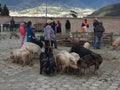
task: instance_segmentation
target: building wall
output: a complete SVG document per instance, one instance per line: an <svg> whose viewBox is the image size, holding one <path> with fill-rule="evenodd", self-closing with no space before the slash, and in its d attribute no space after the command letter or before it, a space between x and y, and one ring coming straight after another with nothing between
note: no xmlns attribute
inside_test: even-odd
<svg viewBox="0 0 120 90"><path fill-rule="evenodd" d="M98 18L99 21L102 21L104 26L106 30L106 32L120 33L120 17L113 17L115 18L111 17L101 17L103 18ZM81 25L81 24L83 20L83 18L54 18L54 19L56 23L58 19L61 23L62 25L62 33L66 32L65 31L65 23L67 19L69 19L71 23L71 31L74 32L78 31L79 33ZM33 24L40 23L41 23L45 24L46 22L46 18L44 17L14 17L14 19L16 22L25 21L30 21L28 20L32 21ZM93 32L93 24L92 26L93 22L93 19L95 18L92 17L87 18L88 21L90 26L88 30L91 32L92 30ZM0 24L5 23L5 22L10 20L12 18L10 17L0 16Z"/></svg>

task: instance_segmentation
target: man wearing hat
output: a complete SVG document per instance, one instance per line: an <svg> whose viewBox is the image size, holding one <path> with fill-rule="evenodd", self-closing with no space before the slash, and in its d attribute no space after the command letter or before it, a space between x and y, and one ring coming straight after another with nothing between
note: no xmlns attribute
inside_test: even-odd
<svg viewBox="0 0 120 90"><path fill-rule="evenodd" d="M53 21L53 20L48 19L47 22L46 26L44 28L44 33L45 47L45 51L47 55L49 47L53 47L53 44L56 37L55 36L54 30L52 29L51 25Z"/></svg>

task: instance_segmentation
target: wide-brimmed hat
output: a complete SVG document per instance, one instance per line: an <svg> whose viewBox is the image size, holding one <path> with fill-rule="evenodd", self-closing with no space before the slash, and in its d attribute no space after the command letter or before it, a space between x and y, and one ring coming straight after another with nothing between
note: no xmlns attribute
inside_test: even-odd
<svg viewBox="0 0 120 90"><path fill-rule="evenodd" d="M47 22L49 24L50 24L54 21L49 19L48 19Z"/></svg>

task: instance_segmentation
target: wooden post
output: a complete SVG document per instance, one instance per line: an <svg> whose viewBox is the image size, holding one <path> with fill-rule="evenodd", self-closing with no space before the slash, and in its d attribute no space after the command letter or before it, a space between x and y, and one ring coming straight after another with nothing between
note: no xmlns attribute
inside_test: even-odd
<svg viewBox="0 0 120 90"><path fill-rule="evenodd" d="M110 33L111 39L111 44L112 46L113 38L113 32Z"/></svg>
<svg viewBox="0 0 120 90"><path fill-rule="evenodd" d="M91 39L92 37L92 45L94 45L94 32L91 32L91 37L92 35Z"/></svg>

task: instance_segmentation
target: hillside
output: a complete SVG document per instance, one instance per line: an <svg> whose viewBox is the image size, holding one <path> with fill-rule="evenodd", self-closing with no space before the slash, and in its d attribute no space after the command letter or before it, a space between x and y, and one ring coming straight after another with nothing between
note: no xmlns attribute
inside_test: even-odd
<svg viewBox="0 0 120 90"><path fill-rule="evenodd" d="M71 10L76 12L78 13L78 17L85 17L90 14L97 9L102 7L108 5L115 3L120 3L120 0L92 0L92 3L91 0L0 0L1 5L6 4L10 11L10 16L41 16L45 17L46 11L46 2L47 4L47 16L54 17L71 17L71 15L69 15ZM88 3L90 4L87 4Z"/></svg>
<svg viewBox="0 0 120 90"><path fill-rule="evenodd" d="M69 8L69 7L84 8L90 8L97 9L102 7L108 5L115 3L120 3L120 0L92 0L92 3L91 0L4 0L0 0L1 5L2 4L6 4L10 10L18 10L16 11L21 10L32 8L38 6L39 6L46 3L46 1L47 1L47 4L50 5L57 5L55 6L61 5L65 6Z"/></svg>
<svg viewBox="0 0 120 90"><path fill-rule="evenodd" d="M88 16L92 16L95 17L93 16L98 17L111 16L120 16L120 3L115 4L109 5L108 5L102 8L101 8L94 12L90 15Z"/></svg>
<svg viewBox="0 0 120 90"><path fill-rule="evenodd" d="M57 5L47 5L47 13L47 17L72 17L71 12L72 11L77 12L77 17L84 17L90 14L95 10L92 9L86 9L88 8L84 9L76 8L71 7L67 8L60 5L56 6ZM11 10L10 12L10 16L27 16L30 17L28 16L34 17L32 16L41 17L45 17L46 15L46 5L44 4L41 5L37 7L26 9L19 11L15 11Z"/></svg>

